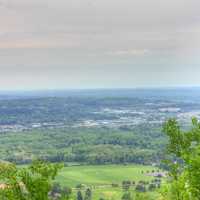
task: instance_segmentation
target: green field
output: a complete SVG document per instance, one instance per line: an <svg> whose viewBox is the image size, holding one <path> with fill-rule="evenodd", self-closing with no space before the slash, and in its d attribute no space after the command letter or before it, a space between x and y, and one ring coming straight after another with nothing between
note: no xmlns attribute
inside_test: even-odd
<svg viewBox="0 0 200 200"><path fill-rule="evenodd" d="M72 166L63 168L56 178L56 182L59 182L62 186L66 185L72 187L74 191L73 194L75 197L76 193L76 188L75 190L76 185L81 184L86 185L86 187L92 188L93 194L93 199L97 199L101 198L108 199L114 199L116 200L121 199L123 192L121 185L122 181L126 180L135 181L136 183L141 180L146 181L150 181L155 178L144 175L146 174L141 172L143 171L146 172L147 170L151 171L157 169L151 166L135 165L104 165L100 166ZM120 187L114 188L110 185L113 183L118 184ZM131 186L130 191L134 197L135 191ZM157 194L154 192L148 194L154 198Z"/></svg>
<svg viewBox="0 0 200 200"><path fill-rule="evenodd" d="M74 187L78 184L84 184L89 186L108 185L113 183L117 183L120 184L124 180L138 181L142 180L146 180L147 181L152 179L153 178L145 175L140 172L150 170L155 170L155 167L138 165L103 165L101 166L77 166L65 167L59 174L56 180L57 181L61 183L63 185L67 185L73 187Z"/></svg>

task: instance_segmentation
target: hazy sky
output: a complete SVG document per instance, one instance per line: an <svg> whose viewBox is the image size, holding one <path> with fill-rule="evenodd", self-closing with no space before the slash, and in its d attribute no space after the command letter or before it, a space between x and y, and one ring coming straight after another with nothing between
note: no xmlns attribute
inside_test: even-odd
<svg viewBox="0 0 200 200"><path fill-rule="evenodd" d="M183 86L200 85L200 0L0 0L0 90L13 89L70 88L105 88L118 87L171 86Z"/></svg>

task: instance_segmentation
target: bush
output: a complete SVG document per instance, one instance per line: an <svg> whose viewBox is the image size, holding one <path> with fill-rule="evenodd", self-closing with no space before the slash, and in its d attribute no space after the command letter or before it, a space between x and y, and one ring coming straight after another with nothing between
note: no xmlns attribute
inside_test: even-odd
<svg viewBox="0 0 200 200"><path fill-rule="evenodd" d="M156 185L154 184L150 184L148 188L149 191L152 191L156 189Z"/></svg>
<svg viewBox="0 0 200 200"><path fill-rule="evenodd" d="M125 192L127 193L124 193L121 199L124 200L131 200L132 198L130 192Z"/></svg>
<svg viewBox="0 0 200 200"><path fill-rule="evenodd" d="M123 181L122 184L122 188L125 190L129 190L129 189L131 185L131 181L130 181L126 180L128 181Z"/></svg>
<svg viewBox="0 0 200 200"><path fill-rule="evenodd" d="M146 187L145 186L141 184L137 184L135 190L139 192L146 192Z"/></svg>
<svg viewBox="0 0 200 200"><path fill-rule="evenodd" d="M112 183L112 187L119 187L119 184L115 183Z"/></svg>

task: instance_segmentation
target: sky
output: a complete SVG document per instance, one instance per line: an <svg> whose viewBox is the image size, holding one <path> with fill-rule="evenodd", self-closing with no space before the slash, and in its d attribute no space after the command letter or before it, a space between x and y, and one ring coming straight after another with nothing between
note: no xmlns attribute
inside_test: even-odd
<svg viewBox="0 0 200 200"><path fill-rule="evenodd" d="M200 86L200 80L200 0L194 0L75 0L0 0L0 90L55 89L94 88L125 88L146 87L179 86Z"/></svg>

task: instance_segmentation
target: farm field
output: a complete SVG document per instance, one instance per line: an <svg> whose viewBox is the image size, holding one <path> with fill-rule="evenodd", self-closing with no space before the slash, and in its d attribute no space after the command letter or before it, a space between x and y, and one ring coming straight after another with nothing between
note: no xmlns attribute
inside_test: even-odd
<svg viewBox="0 0 200 200"><path fill-rule="evenodd" d="M151 181L155 177L146 176L145 172L154 170L158 170L154 167L150 166L137 165L131 164L133 165L113 165L91 166L72 166L63 168L61 172L57 175L56 182L58 182L64 186L69 186L73 188L73 196L76 197L76 187L78 184L82 184L92 189L93 199L113 199L117 200L121 198L124 192L121 186L122 181L126 180L135 181L136 183L140 181ZM158 192L149 192L145 195L149 195L153 198L158 196ZM135 194L135 190L133 186L129 190L133 197ZM120 185L117 187L112 187L112 183ZM83 191L84 193L84 188Z"/></svg>
<svg viewBox="0 0 200 200"><path fill-rule="evenodd" d="M57 177L56 181L62 184L63 185L67 185L71 187L76 187L77 184L83 184L89 186L97 186L110 185L113 183L120 184L124 180L136 181L137 182L141 180L145 181L149 181L153 179L153 177L147 176L145 174L142 174L142 171L146 172L147 170L151 171L156 169L155 167L149 166L137 165L132 164L128 165L111 165L89 166L72 166L63 168Z"/></svg>

